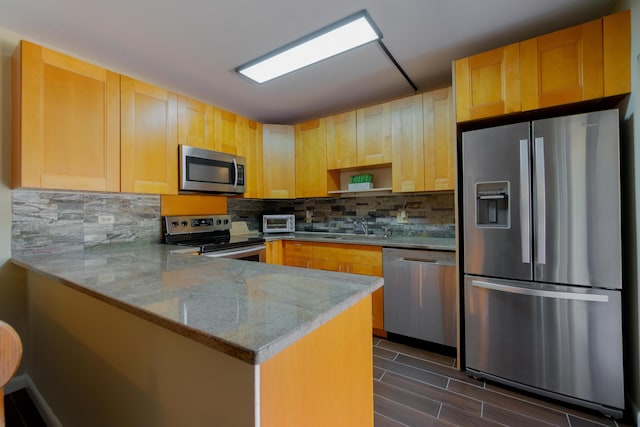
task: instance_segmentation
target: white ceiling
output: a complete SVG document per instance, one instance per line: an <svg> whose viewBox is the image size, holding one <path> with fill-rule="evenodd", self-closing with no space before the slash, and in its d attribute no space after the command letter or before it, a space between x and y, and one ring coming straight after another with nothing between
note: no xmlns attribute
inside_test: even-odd
<svg viewBox="0 0 640 427"><path fill-rule="evenodd" d="M383 33L383 42L416 85L420 92L451 83L451 61L455 59L597 18L611 12L616 0L266 0L0 0L0 26L33 41L125 74L165 87L265 123L295 123L411 94L413 90L377 44L371 44L262 85L257 85L234 73L235 67L360 10L366 8Z"/></svg>

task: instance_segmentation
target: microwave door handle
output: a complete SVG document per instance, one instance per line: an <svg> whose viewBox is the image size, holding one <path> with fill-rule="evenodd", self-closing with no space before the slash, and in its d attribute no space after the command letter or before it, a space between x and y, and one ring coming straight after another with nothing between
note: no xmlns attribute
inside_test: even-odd
<svg viewBox="0 0 640 427"><path fill-rule="evenodd" d="M233 188L235 189L237 188L238 180L238 167L237 162L235 158L233 158L232 161L233 161L234 169L234 183Z"/></svg>

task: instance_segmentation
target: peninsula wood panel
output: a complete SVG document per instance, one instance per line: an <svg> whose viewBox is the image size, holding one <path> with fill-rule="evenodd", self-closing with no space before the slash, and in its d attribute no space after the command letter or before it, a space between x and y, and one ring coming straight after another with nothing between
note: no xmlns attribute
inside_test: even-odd
<svg viewBox="0 0 640 427"><path fill-rule="evenodd" d="M356 110L351 111L331 116L326 119L327 169L339 169L353 167L357 166L357 145Z"/></svg>
<svg viewBox="0 0 640 427"><path fill-rule="evenodd" d="M214 149L218 151L224 152L229 154L238 155L238 139L237 135L238 117L236 114L217 108L214 108Z"/></svg>
<svg viewBox="0 0 640 427"><path fill-rule="evenodd" d="M392 150L393 154L392 177L392 184L393 192L412 192L424 190L424 139L422 102L422 95L415 95L391 102L392 126Z"/></svg>
<svg viewBox="0 0 640 427"><path fill-rule="evenodd" d="M213 107L204 103L198 101L184 96L179 96L178 101L178 121L179 143L204 149L214 149L213 120Z"/></svg>
<svg viewBox="0 0 640 427"><path fill-rule="evenodd" d="M425 177L425 191L453 190L455 182L455 134L454 129L452 88L448 87L423 94L424 131Z"/></svg>
<svg viewBox="0 0 640 427"><path fill-rule="evenodd" d="M631 19L629 9L615 14L603 17L603 46L604 76L604 96L610 96L624 94L631 92Z"/></svg>
<svg viewBox="0 0 640 427"><path fill-rule="evenodd" d="M520 46L522 101L522 110L524 111L599 98L603 96L603 60L602 19L590 22L521 42Z"/></svg>
<svg viewBox="0 0 640 427"><path fill-rule="evenodd" d="M178 168L177 95L161 88L126 77L121 76L121 188L123 192L163 194L177 194L178 186Z"/></svg>
<svg viewBox="0 0 640 427"><path fill-rule="evenodd" d="M364 166L390 163L392 159L391 115L391 103L388 102L357 110L357 162L358 166Z"/></svg>
<svg viewBox="0 0 640 427"><path fill-rule="evenodd" d="M286 426L373 426L373 385L372 374L371 297L366 297L334 318L289 347L260 365L260 403L261 425L265 427Z"/></svg>
<svg viewBox="0 0 640 427"><path fill-rule="evenodd" d="M13 56L13 145L14 155L13 170L14 186L73 190L120 191L120 76L107 70L22 40Z"/></svg>
<svg viewBox="0 0 640 427"><path fill-rule="evenodd" d="M263 165L264 181L263 198L295 198L295 148L294 127L287 125L279 125L265 124L263 127Z"/></svg>
<svg viewBox="0 0 640 427"><path fill-rule="evenodd" d="M295 149L296 177L295 181L296 191L295 193L296 197L323 197L327 196L327 160L326 119L317 119L295 125Z"/></svg>
<svg viewBox="0 0 640 427"><path fill-rule="evenodd" d="M456 115L459 122L517 112L521 110L519 43L509 45L455 61L456 107Z"/></svg>
<svg viewBox="0 0 640 427"><path fill-rule="evenodd" d="M262 124L240 116L239 121L239 134L241 143L238 146L239 155L244 156L246 161L245 174L245 182L246 190L244 196L246 198L263 198L263 180L264 176L263 169L263 153L262 130Z"/></svg>

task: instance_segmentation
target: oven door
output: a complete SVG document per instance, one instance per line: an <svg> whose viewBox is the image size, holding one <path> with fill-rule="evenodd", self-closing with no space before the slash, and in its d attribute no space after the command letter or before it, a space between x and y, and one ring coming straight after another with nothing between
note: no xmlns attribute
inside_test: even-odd
<svg viewBox="0 0 640 427"><path fill-rule="evenodd" d="M203 253L203 256L215 258L228 258L258 262L266 262L266 245L262 244L254 245L243 247Z"/></svg>

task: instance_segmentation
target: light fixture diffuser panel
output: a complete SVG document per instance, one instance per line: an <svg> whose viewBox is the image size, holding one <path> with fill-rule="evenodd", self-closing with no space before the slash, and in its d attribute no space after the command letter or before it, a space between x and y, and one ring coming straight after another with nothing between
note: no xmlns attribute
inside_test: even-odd
<svg viewBox="0 0 640 427"><path fill-rule="evenodd" d="M381 34L365 10L356 14L305 37L236 69L237 72L255 81L260 84L360 46L382 38Z"/></svg>

